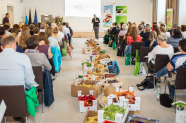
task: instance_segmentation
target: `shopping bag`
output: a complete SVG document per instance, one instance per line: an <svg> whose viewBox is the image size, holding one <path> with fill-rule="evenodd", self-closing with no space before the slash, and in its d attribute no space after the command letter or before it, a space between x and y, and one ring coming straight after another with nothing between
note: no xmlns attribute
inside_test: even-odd
<svg viewBox="0 0 186 123"><path fill-rule="evenodd" d="M135 63L134 76L137 76L139 72L140 65L139 62L139 57L137 49L136 51L136 59Z"/></svg>
<svg viewBox="0 0 186 123"><path fill-rule="evenodd" d="M67 48L66 41L64 41L64 49L63 47L62 52L63 56L67 56Z"/></svg>
<svg viewBox="0 0 186 123"><path fill-rule="evenodd" d="M125 57L125 65L130 65L131 63L131 54L126 54Z"/></svg>
<svg viewBox="0 0 186 123"><path fill-rule="evenodd" d="M114 40L112 46L113 50L117 49L116 48L116 42Z"/></svg>

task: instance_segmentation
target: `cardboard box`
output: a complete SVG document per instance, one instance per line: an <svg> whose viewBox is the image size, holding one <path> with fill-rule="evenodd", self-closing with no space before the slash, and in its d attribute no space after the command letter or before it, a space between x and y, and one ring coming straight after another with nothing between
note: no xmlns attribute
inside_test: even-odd
<svg viewBox="0 0 186 123"><path fill-rule="evenodd" d="M115 121L113 122L120 123L124 123L126 121L129 111L126 101L125 99L122 105L122 103L112 103L115 105L119 105L121 107L126 109L125 115L124 115L117 113L115 115ZM107 119L104 119L104 110L98 110L98 123L102 123ZM124 104L126 105L123 105Z"/></svg>
<svg viewBox="0 0 186 123"><path fill-rule="evenodd" d="M120 84L115 83L117 84L111 84L105 87L104 88L104 96L109 96L111 94L115 94L115 92L118 92L121 88L123 85L123 83L118 83Z"/></svg>
<svg viewBox="0 0 186 123"><path fill-rule="evenodd" d="M140 106L141 98L139 97L135 97L135 104L128 104L129 108L129 111L140 111ZM116 96L117 102L120 102L120 99L125 99L125 96L120 96L118 100L117 94ZM133 92L133 87L129 87L129 90L132 90L129 92ZM127 90L120 90L120 92L125 91Z"/></svg>
<svg viewBox="0 0 186 123"><path fill-rule="evenodd" d="M78 91L82 91L82 95L88 95L90 90L94 91L93 97L94 96L96 98L101 94L102 90L101 91L102 87L102 84L98 84L98 81L92 80L82 80L82 83L84 83L88 85L96 85L94 87L90 87L90 88L83 86L76 85L75 82L71 84L71 96L76 97L78 97Z"/></svg>
<svg viewBox="0 0 186 123"><path fill-rule="evenodd" d="M113 78L113 76L116 77L116 74L110 73L106 73L105 75L105 79L108 78Z"/></svg>
<svg viewBox="0 0 186 123"><path fill-rule="evenodd" d="M176 109L176 123L186 123L186 110L180 110ZM186 107L185 106L185 108L186 108Z"/></svg>
<svg viewBox="0 0 186 123"><path fill-rule="evenodd" d="M93 111L89 110L87 112L83 123L87 123L87 121L88 117L92 117L97 116L98 112L97 111Z"/></svg>
<svg viewBox="0 0 186 123"><path fill-rule="evenodd" d="M132 115L130 115L129 114L127 123L130 123L131 120L139 121L145 123L159 123L159 120L148 118L141 117Z"/></svg>
<svg viewBox="0 0 186 123"><path fill-rule="evenodd" d="M97 100L92 100L92 106L85 106L84 101L79 101L79 110L81 113L85 112L89 110L97 111ZM78 97L83 95L80 95L83 93L80 91L78 91ZM93 95L93 91L88 92L92 95Z"/></svg>

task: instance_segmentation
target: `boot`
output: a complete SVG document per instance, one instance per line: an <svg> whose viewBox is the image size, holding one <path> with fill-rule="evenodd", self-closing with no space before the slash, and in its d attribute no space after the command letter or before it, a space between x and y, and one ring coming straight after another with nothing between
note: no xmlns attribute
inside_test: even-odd
<svg viewBox="0 0 186 123"><path fill-rule="evenodd" d="M70 43L70 48L73 49L74 49L72 45Z"/></svg>

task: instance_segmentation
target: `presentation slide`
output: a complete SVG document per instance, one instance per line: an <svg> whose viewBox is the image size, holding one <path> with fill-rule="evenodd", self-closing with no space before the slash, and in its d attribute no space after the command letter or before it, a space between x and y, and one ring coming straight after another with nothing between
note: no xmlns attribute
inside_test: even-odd
<svg viewBox="0 0 186 123"><path fill-rule="evenodd" d="M101 0L65 0L65 16L76 17L93 17L93 14L96 14L99 18L101 15Z"/></svg>

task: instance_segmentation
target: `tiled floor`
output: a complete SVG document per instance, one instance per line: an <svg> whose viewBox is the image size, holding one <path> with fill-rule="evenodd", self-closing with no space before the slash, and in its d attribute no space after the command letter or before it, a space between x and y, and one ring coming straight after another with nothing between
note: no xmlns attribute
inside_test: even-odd
<svg viewBox="0 0 186 123"><path fill-rule="evenodd" d="M36 115L35 119L35 123L83 123L83 120L85 116L85 114L79 112L78 104L77 99L76 97L71 97L71 83L74 82L76 73L78 72L82 72L81 62L87 59L89 55L83 55L82 52L82 48L86 39L73 39L73 45L75 49L73 50L72 51L72 59L68 56L62 58L62 69L58 76L54 82L54 90L55 102L49 108L45 108L45 112L41 114L41 107L39 107L39 109ZM166 108L160 105L159 101L156 100L156 91L152 90L139 91L135 87L136 95L141 97L141 109L139 112L135 112L135 115L152 118L159 119L161 123L174 123L175 121L175 117L174 108ZM124 63L124 58L122 57L117 57L116 55L116 51L114 51L110 48L107 47L107 45L103 45L101 40L100 45L107 50L107 54L111 55L111 59L116 59L118 62L121 72L118 77L119 77L124 84L124 88L127 89L129 85L130 86L133 85L134 86L139 83L145 78L143 77L135 77L133 76L134 66L125 66ZM33 118L29 117L28 123L33 123ZM164 84L164 83L159 84L161 85L161 86L163 90ZM12 122L9 118L8 120Z"/></svg>

